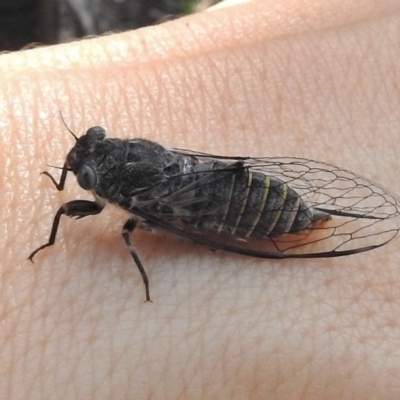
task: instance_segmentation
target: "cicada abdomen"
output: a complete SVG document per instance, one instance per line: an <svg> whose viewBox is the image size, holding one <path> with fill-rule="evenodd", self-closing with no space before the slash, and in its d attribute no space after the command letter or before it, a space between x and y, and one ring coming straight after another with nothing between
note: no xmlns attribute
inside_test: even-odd
<svg viewBox="0 0 400 400"><path fill-rule="evenodd" d="M238 238L265 239L276 238L285 234L294 233L309 229L317 223L331 219L329 214L310 207L300 195L281 179L245 168L241 164L230 166L230 172L226 164L221 163L199 164L201 174L205 170L213 171L214 176L210 176L207 182L199 184L194 196L199 201L187 207L188 214L194 216L186 220L198 229Z"/></svg>

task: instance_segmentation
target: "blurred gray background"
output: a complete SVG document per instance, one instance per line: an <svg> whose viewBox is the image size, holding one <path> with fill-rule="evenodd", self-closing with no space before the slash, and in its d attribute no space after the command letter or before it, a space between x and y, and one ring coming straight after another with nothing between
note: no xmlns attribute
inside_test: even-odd
<svg viewBox="0 0 400 400"><path fill-rule="evenodd" d="M0 0L0 51L7 51L18 50L36 43L47 44L54 44L68 41L88 35L97 35L111 31L124 31L158 23L195 12L199 8L205 7L201 0ZM204 3L215 3L220 0L208 0Z"/></svg>

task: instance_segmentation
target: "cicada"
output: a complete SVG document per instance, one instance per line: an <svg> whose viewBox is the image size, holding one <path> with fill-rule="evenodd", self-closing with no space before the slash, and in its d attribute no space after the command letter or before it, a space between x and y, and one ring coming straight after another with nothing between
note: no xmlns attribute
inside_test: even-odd
<svg viewBox="0 0 400 400"><path fill-rule="evenodd" d="M100 213L108 202L127 210L130 216L123 227L122 236L141 274L145 287L146 301L151 301L147 274L131 240L131 234L136 228L165 230L211 248L255 257L276 259L293 258L319 258L344 256L375 249L388 243L398 234L400 207L398 200L378 185L349 171L321 162L298 158L270 158L228 157L177 149L168 149L155 142L143 139L106 138L106 131L101 127L91 127L80 139L70 131L76 142L68 154L58 183L48 172L44 172L60 191L64 189L67 173L73 171L81 188L92 193L95 201L73 200L62 205L54 216L49 241L30 254L30 261L41 250L54 244L62 215L80 218Z"/></svg>

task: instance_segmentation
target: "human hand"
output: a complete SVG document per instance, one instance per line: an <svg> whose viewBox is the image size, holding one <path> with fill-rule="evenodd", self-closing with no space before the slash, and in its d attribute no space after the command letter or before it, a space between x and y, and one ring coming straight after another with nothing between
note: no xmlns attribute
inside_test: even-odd
<svg viewBox="0 0 400 400"><path fill-rule="evenodd" d="M399 340L399 240L373 252L329 260L259 260L210 250L194 244L138 232L132 236L149 276L153 304L143 303L144 291L140 276L119 235L126 216L108 206L101 215L76 221L63 218L56 244L37 255L32 266L26 259L30 252L47 240L53 215L63 201L89 197L70 176L65 190L59 194L48 179L38 175L49 164L61 166L73 141L59 119L60 109L70 128L79 135L92 125L104 125L112 137L145 137L175 147L224 154L262 156L296 156L329 162L365 176L398 193L400 99L397 78L399 74L399 8L395 1L317 2L291 1L261 1L204 13L148 29L0 56L2 121L1 194L0 222L3 229L1 279L2 328L0 332L2 368L0 392L9 398L125 398L129 399L266 398L287 399L374 398L397 399L400 393L398 352Z"/></svg>

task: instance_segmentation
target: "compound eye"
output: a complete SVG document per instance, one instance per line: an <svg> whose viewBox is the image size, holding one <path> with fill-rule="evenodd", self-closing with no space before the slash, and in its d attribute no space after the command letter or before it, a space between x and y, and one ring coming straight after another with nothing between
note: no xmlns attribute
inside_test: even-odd
<svg viewBox="0 0 400 400"><path fill-rule="evenodd" d="M87 165L83 165L80 169L77 174L77 179L78 183L82 188L86 190L90 190L94 188L96 185L97 181L97 177L94 171L91 167Z"/></svg>
<svg viewBox="0 0 400 400"><path fill-rule="evenodd" d="M86 135L90 137L91 138L98 140L103 140L106 136L106 131L103 127L97 126L93 126L95 127L92 127L87 130Z"/></svg>

